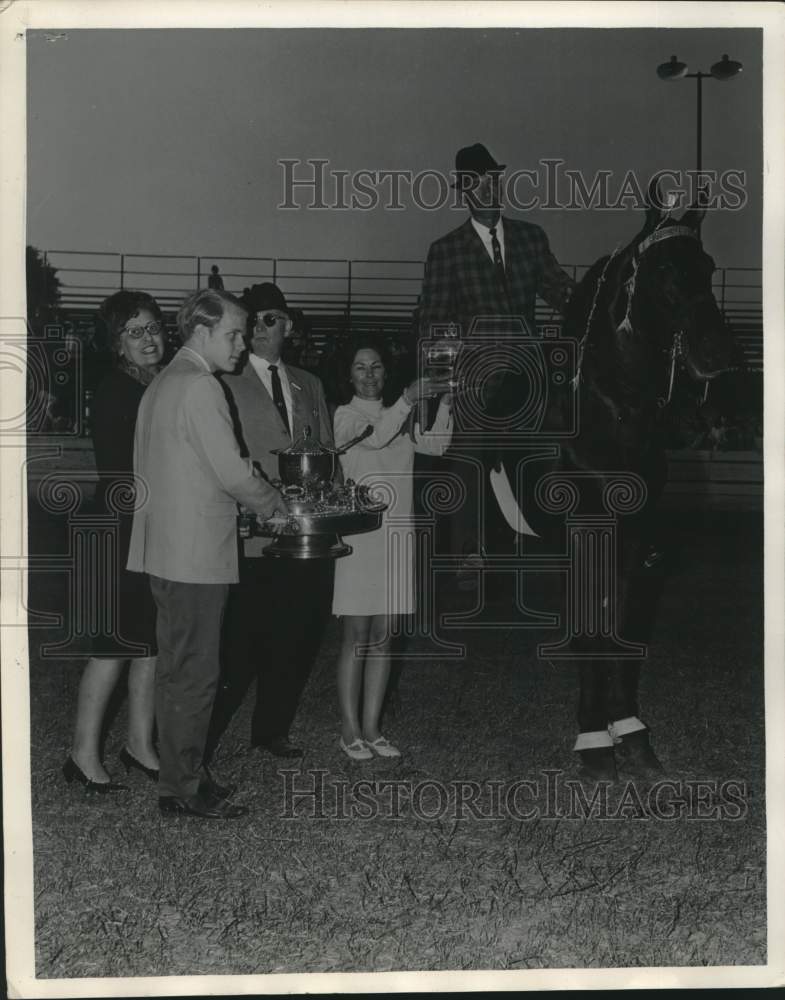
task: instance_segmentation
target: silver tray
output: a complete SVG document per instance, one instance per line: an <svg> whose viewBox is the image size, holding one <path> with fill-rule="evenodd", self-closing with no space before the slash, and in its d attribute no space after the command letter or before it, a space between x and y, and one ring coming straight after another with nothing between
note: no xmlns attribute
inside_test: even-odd
<svg viewBox="0 0 785 1000"><path fill-rule="evenodd" d="M324 512L315 511L298 513L289 512L286 527L280 532L275 532L268 522L261 522L257 520L253 529L253 534L261 537L336 534L359 534L377 529L380 525L385 505L377 509L367 510Z"/></svg>
<svg viewBox="0 0 785 1000"><path fill-rule="evenodd" d="M270 558L293 559L336 559L351 553L353 549L339 536L362 534L380 528L383 513L387 508L386 504L375 504L365 509L356 509L325 511L303 509L308 505L289 503L288 508L289 512L286 524L282 531L274 531L269 522L253 521L252 534L264 537L273 537L274 541L263 550L263 556ZM299 512L292 511L293 507L300 507Z"/></svg>

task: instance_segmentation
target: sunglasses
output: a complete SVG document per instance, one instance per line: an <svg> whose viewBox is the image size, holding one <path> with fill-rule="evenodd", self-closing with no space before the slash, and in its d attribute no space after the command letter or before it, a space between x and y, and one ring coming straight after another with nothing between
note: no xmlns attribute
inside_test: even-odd
<svg viewBox="0 0 785 1000"><path fill-rule="evenodd" d="M160 335L163 331L163 326L161 322L154 321L142 326L138 326L125 329L123 332L127 334L130 339L135 340L141 340L147 334L154 336Z"/></svg>
<svg viewBox="0 0 785 1000"><path fill-rule="evenodd" d="M277 322L282 320L287 322L290 321L290 316L280 313L265 313L257 317L256 327L263 323L265 327L271 328L275 326Z"/></svg>

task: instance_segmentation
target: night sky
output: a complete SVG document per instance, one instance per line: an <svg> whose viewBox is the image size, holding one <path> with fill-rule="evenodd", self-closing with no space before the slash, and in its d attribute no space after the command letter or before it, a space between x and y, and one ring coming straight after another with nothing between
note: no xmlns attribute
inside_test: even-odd
<svg viewBox="0 0 785 1000"><path fill-rule="evenodd" d="M312 30L266 29L140 31L72 30L52 41L42 30L28 33L28 240L41 248L210 255L424 259L430 241L462 222L464 214L446 207L429 211L417 207L405 187L400 210L283 210L283 159L328 159L325 171L452 170L458 147L480 141L511 170L537 170L542 180L521 186L522 195L544 194L544 158L560 159L589 183L598 170L610 171L609 191L613 202L630 170L644 187L653 171L693 169L696 149L696 80L661 82L655 67L675 54L693 69L705 71L725 53L744 64L743 73L730 81L704 81L704 168L746 172L746 206L711 213L704 226L704 240L719 265L761 266L762 36L758 29L439 29ZM556 255L565 263L589 262L634 234L641 220L633 208L576 210L555 207L510 213L544 225ZM334 205L338 189L328 183L323 200ZM439 190L424 186L423 196L432 201ZM309 193L301 191L294 200L304 205Z"/></svg>

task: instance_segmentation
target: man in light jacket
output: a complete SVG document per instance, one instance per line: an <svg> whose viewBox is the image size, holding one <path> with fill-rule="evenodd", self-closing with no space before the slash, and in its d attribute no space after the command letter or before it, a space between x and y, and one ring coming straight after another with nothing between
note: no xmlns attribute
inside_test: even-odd
<svg viewBox="0 0 785 1000"><path fill-rule="evenodd" d="M156 714L159 737L159 807L162 813L214 818L235 818L248 810L227 801L233 789L217 785L203 767L204 746L219 675L219 639L229 585L238 581L237 502L268 519L283 503L277 490L255 475L250 462L241 457L225 395L214 373L232 371L243 352L247 312L236 298L219 290L202 290L188 297L177 316L183 347L147 388L138 413L135 440L137 496L127 569L148 573L158 613L157 634L159 650L156 674Z"/></svg>

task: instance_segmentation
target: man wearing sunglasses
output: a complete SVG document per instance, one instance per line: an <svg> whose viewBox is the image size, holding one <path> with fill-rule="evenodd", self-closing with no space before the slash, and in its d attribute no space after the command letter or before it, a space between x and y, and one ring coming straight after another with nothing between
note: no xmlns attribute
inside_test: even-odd
<svg viewBox="0 0 785 1000"><path fill-rule="evenodd" d="M303 749L289 741L289 730L330 613L333 565L329 560L282 560L263 558L262 551L270 540L256 537L245 540L240 562L240 582L230 596L224 628L223 675L208 737L208 755L212 752L255 677L256 695L251 725L251 744L282 758L302 757ZM315 375L282 362L282 351L293 325L284 295L274 283L255 284L242 298L248 312L249 358L240 373L221 377L233 403L236 433L243 453L259 464L269 481L279 477L276 449L288 448L310 426L312 441L333 446L332 428L322 384ZM303 627L302 609L308 608L308 628Z"/></svg>

